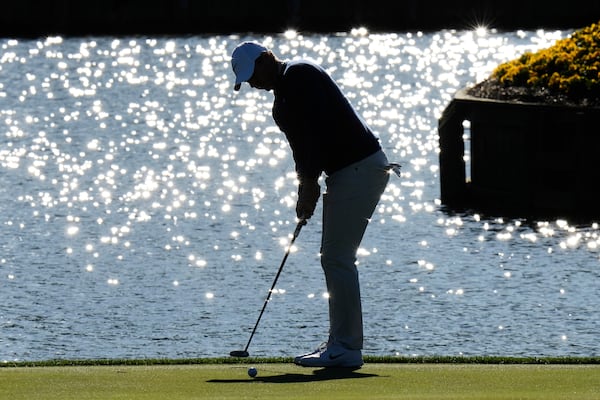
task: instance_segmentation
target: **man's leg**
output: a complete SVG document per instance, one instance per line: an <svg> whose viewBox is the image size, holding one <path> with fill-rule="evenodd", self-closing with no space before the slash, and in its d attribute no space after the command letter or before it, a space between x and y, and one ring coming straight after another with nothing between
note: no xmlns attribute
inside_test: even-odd
<svg viewBox="0 0 600 400"><path fill-rule="evenodd" d="M363 345L363 325L358 271L355 264L357 252L370 219L389 179L387 168L388 162L383 153L379 153L335 173L327 179L327 191L323 197L323 231L321 253L321 262L325 275L329 295L330 341L352 350L361 350Z"/></svg>

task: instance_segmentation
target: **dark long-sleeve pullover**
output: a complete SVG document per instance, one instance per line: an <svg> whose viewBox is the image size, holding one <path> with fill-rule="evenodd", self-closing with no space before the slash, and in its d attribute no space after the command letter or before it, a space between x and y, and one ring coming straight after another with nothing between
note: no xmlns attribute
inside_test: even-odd
<svg viewBox="0 0 600 400"><path fill-rule="evenodd" d="M286 136L290 144L300 180L307 179L316 180L323 171L328 175L353 163L361 160L381 149L379 142L365 122L357 113L337 85L321 67L309 61L292 61L285 64L274 91L275 99L273 107L273 116L276 123Z"/></svg>

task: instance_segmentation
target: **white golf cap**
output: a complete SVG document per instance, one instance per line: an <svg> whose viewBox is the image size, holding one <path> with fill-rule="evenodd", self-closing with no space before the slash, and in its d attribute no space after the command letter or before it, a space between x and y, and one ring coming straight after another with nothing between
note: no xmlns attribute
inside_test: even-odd
<svg viewBox="0 0 600 400"><path fill-rule="evenodd" d="M233 52L231 60L233 70L236 76L234 90L238 91L241 87L241 83L249 80L252 76L254 72L255 62L258 57L263 53L269 50L257 42L249 42L244 42L238 45Z"/></svg>

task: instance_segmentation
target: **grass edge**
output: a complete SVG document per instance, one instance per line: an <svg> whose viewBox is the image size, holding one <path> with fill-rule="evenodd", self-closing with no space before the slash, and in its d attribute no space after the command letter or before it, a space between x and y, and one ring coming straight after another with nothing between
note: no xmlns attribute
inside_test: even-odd
<svg viewBox="0 0 600 400"><path fill-rule="evenodd" d="M141 359L59 359L35 361L0 361L0 368L47 367L88 366L138 366L167 365L196 365L219 364L239 364L292 363L293 359L289 357L254 357L244 358L222 357L214 358L189 358L173 359L163 358ZM561 357L522 357L500 356L364 356L365 363L428 364L529 364L548 365L553 364L576 365L583 365L600 364L600 356L578 357L567 356Z"/></svg>

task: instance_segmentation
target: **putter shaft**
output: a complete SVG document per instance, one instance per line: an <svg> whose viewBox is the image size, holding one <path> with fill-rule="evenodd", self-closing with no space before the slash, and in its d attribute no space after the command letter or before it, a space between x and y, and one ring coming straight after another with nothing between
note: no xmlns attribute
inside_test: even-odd
<svg viewBox="0 0 600 400"><path fill-rule="evenodd" d="M298 223L295 229L291 240L287 248L282 261L269 291L258 318L243 352L235 352L229 353L233 356L233 353L240 354L244 354L247 356L249 347L262 317L278 280L292 247L302 228L307 223L307 219L301 219Z"/></svg>

